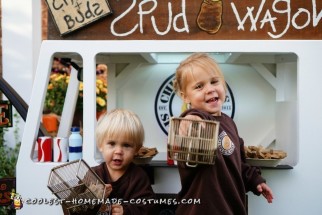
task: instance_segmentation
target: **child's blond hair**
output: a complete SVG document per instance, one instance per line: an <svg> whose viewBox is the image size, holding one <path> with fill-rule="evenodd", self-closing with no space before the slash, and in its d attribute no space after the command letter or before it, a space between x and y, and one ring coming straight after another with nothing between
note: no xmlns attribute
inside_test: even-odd
<svg viewBox="0 0 322 215"><path fill-rule="evenodd" d="M227 91L227 86L225 82L224 76L219 66L216 61L207 54L205 53L194 53L180 63L180 64L176 70L175 81L174 79L173 86L175 91L180 97L183 91L185 91L187 82L187 77L189 72L193 74L193 68L195 67L199 67L203 69L205 71L209 73L215 73L219 77L222 82L223 86L224 84L225 91Z"/></svg>
<svg viewBox="0 0 322 215"><path fill-rule="evenodd" d="M142 124L138 116L133 112L128 110L122 109L114 109L101 117L97 123L96 134L97 147L99 148L104 142L106 140L118 138L120 136L126 140L132 142L135 146L137 151L142 147L144 140L144 129Z"/></svg>

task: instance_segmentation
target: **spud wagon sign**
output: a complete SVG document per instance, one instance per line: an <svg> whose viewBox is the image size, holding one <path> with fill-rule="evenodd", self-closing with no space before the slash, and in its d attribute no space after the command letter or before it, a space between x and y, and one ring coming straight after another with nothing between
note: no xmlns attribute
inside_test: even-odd
<svg viewBox="0 0 322 215"><path fill-rule="evenodd" d="M168 130L171 116L179 116L181 113L183 108L183 104L181 100L174 91L173 87L174 73L163 82L158 91L155 100L155 115L159 125L163 131L167 136ZM226 100L222 107L222 112L233 118L234 116L235 107L234 98L232 92L230 88L227 83L228 91L226 95Z"/></svg>
<svg viewBox="0 0 322 215"><path fill-rule="evenodd" d="M84 1L76 0L46 0L57 26L63 34L73 31L74 34L65 35L65 39L102 40L113 40L117 39L126 40L169 40L204 40L267 39L322 39L322 1L312 0L250 0L246 1L234 0L229 1L223 0L212 1L208 0L114 0L88 0ZM56 26L49 22L49 39L62 39L61 35L57 34ZM100 20L81 30L72 31L98 20Z"/></svg>

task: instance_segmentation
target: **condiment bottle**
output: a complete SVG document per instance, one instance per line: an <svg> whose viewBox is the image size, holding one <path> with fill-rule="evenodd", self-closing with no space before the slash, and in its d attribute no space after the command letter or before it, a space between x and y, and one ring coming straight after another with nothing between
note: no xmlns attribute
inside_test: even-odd
<svg viewBox="0 0 322 215"><path fill-rule="evenodd" d="M81 135L80 134L80 128L78 127L72 127L71 130L71 134L69 137L69 161L78 160L78 159L82 159L82 146L83 140Z"/></svg>

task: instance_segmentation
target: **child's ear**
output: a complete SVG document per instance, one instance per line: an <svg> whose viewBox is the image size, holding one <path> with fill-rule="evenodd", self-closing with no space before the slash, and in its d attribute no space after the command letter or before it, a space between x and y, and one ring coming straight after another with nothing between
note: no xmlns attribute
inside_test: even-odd
<svg viewBox="0 0 322 215"><path fill-rule="evenodd" d="M102 152L103 151L103 147L101 146L102 145L98 146L99 151Z"/></svg>
<svg viewBox="0 0 322 215"><path fill-rule="evenodd" d="M190 104L190 99L182 92L180 92L180 95L182 99L184 102L184 103L189 104Z"/></svg>

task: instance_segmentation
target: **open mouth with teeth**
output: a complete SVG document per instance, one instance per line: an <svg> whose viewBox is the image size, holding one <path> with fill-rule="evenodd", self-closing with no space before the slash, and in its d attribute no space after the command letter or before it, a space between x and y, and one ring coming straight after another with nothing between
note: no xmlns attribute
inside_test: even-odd
<svg viewBox="0 0 322 215"><path fill-rule="evenodd" d="M217 102L219 99L219 97L214 97L206 101L206 103Z"/></svg>

